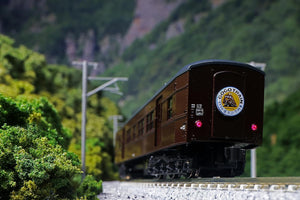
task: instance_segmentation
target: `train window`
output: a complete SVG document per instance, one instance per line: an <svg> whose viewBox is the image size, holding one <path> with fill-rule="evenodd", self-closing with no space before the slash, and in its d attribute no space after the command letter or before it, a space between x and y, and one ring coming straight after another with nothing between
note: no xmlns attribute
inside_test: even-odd
<svg viewBox="0 0 300 200"><path fill-rule="evenodd" d="M146 124L147 122L146 129L148 131L150 131L153 127L153 121L154 111L150 112L147 116L147 119Z"/></svg>
<svg viewBox="0 0 300 200"><path fill-rule="evenodd" d="M127 134L126 142L129 143L131 139L131 129L128 129L127 132L126 136Z"/></svg>
<svg viewBox="0 0 300 200"><path fill-rule="evenodd" d="M135 138L136 132L136 125L134 125L132 129L132 140L136 139Z"/></svg>
<svg viewBox="0 0 300 200"><path fill-rule="evenodd" d="M143 119L139 121L138 124L138 133L139 137L141 135L143 135L144 131L144 119Z"/></svg>
<svg viewBox="0 0 300 200"><path fill-rule="evenodd" d="M167 119L170 119L172 117L173 113L172 106L173 108L173 97L170 97L167 102L168 103L167 108Z"/></svg>

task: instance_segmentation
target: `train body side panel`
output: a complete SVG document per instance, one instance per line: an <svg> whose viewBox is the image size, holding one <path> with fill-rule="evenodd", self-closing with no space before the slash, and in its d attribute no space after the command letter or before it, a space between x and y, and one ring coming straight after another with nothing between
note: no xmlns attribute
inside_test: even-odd
<svg viewBox="0 0 300 200"><path fill-rule="evenodd" d="M164 148L175 144L181 142L186 142L186 131L182 129L186 124L187 117L188 95L188 73L185 73L175 79L169 86L170 90L166 90L166 93L163 93L164 99L163 103L162 118L162 142L159 148ZM172 105L170 105L170 99L172 99Z"/></svg>
<svg viewBox="0 0 300 200"><path fill-rule="evenodd" d="M116 140L120 147L116 147L116 156L115 160L117 164L123 162L134 159L173 145L177 143L185 143L187 135L184 128L187 124L188 89L188 73L183 73L171 82L139 111L134 117L130 119L124 127L118 132L119 138Z"/></svg>
<svg viewBox="0 0 300 200"><path fill-rule="evenodd" d="M189 94L188 96L189 88L188 73L186 73L186 75L185 79L180 79L181 83L178 86L176 95L175 112L173 119L173 123L175 136L175 143L177 144L182 143L186 143L187 141L187 129L188 109L188 100Z"/></svg>

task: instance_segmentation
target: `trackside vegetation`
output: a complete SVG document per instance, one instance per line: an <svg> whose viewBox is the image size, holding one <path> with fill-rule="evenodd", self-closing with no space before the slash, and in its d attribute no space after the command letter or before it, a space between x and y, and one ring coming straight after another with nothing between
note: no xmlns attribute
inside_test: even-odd
<svg viewBox="0 0 300 200"><path fill-rule="evenodd" d="M94 197L101 192L101 182L97 182L92 176L88 176L81 186L79 178L76 182L76 176L80 176L81 172L80 167L81 163L75 154L67 151L67 147L70 141L71 133L62 126L58 114L52 105L44 98L36 99L29 101L24 98L20 98L16 100L0 95L0 122L1 126L0 131L0 193L1 199L74 199L78 197Z"/></svg>
<svg viewBox="0 0 300 200"><path fill-rule="evenodd" d="M15 47L12 39L0 34L0 199L68 199L81 198L93 199L101 190L101 181L115 179L117 175L112 158L113 153L112 142L112 129L109 119L110 115L119 114L115 104L106 98L101 98L101 94L95 95L89 99L88 104L86 167L88 176L81 185L80 137L81 111L80 105L81 101L81 71L61 65L48 65L43 55L35 52L23 46Z"/></svg>

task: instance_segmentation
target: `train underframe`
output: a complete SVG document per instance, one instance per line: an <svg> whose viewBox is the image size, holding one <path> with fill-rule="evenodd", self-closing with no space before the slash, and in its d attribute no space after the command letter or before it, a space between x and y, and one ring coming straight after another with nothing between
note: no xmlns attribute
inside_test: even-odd
<svg viewBox="0 0 300 200"><path fill-rule="evenodd" d="M139 178L152 178L154 177L158 179L175 179L183 177L187 178L206 177L214 177L218 176L223 177L232 177L241 175L244 171L246 153L245 149L229 146L225 146L221 144L209 143L189 143L154 153L147 156L126 162L120 165L119 169L120 175L122 179Z"/></svg>

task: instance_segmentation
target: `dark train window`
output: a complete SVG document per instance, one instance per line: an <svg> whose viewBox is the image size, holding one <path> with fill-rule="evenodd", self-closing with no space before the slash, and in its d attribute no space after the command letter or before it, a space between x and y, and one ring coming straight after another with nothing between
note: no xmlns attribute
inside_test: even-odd
<svg viewBox="0 0 300 200"><path fill-rule="evenodd" d="M131 129L128 129L127 132L126 136L127 134L126 142L129 143L131 139Z"/></svg>
<svg viewBox="0 0 300 200"><path fill-rule="evenodd" d="M146 121L147 119L146 124L147 122L146 126L146 130L149 131L153 128L153 120L154 112L153 111L151 112L147 115L147 117Z"/></svg>
<svg viewBox="0 0 300 200"><path fill-rule="evenodd" d="M134 140L136 135L136 125L134 125L132 129L132 140Z"/></svg>
<svg viewBox="0 0 300 200"><path fill-rule="evenodd" d="M172 117L173 113L172 106L173 108L173 97L170 97L167 101L168 105L167 106L167 119L170 119Z"/></svg>
<svg viewBox="0 0 300 200"><path fill-rule="evenodd" d="M144 119L143 119L139 121L138 124L138 133L139 137L141 135L143 135L144 131Z"/></svg>

